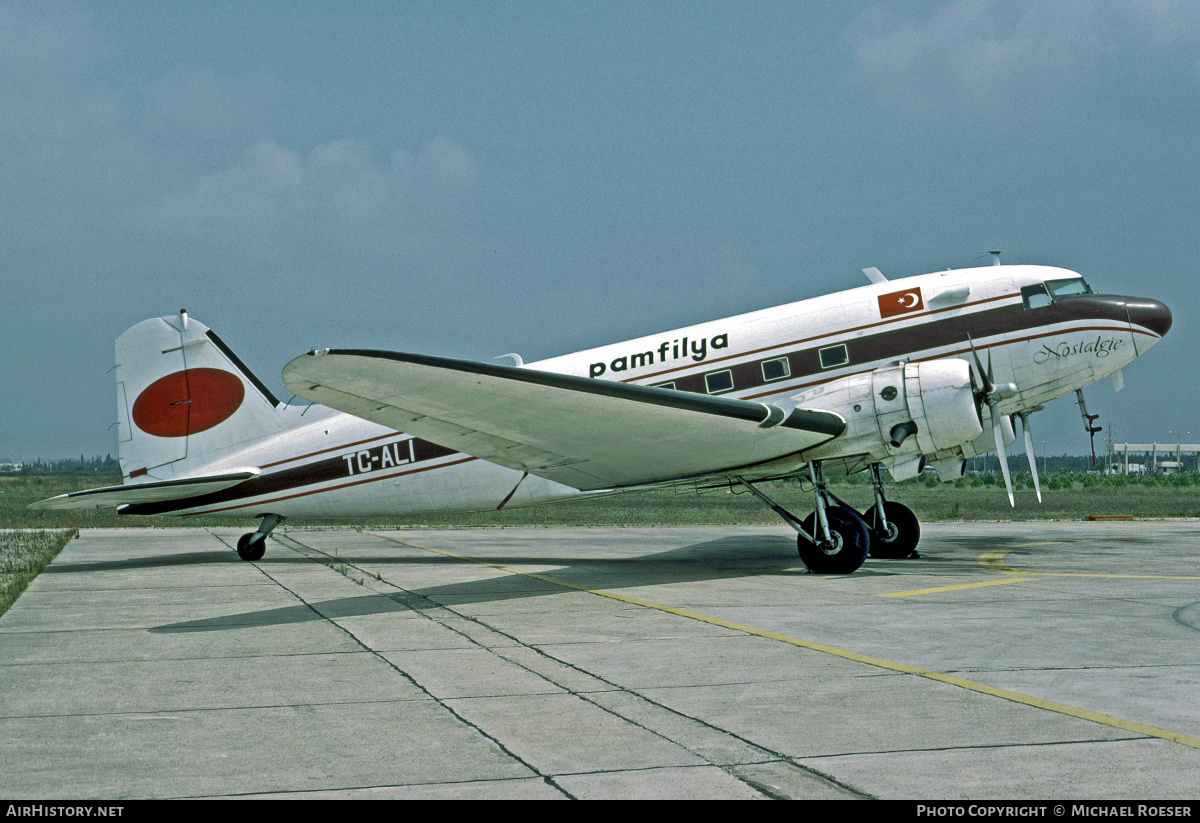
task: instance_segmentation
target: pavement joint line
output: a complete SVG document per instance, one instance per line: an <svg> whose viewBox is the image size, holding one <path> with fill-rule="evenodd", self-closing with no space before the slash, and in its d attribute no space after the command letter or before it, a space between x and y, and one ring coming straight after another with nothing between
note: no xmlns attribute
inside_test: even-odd
<svg viewBox="0 0 1200 823"><path fill-rule="evenodd" d="M175 662L215 660L245 660L299 658L313 658L358 655L362 651L315 651L313 652L284 652L280 653L260 652L241 654L228 654L217 656L200 655L186 656L165 656L153 658L157 660ZM44 666L69 666L78 664L81 660L73 658L54 658L44 660L0 661L0 667ZM90 664L99 665L142 663L148 662L145 658L131 657L112 657L85 661ZM133 632L144 632L146 629L138 628Z"/></svg>
<svg viewBox="0 0 1200 823"><path fill-rule="evenodd" d="M390 699L343 701L306 701L302 703L290 702L237 705L182 707L169 709L171 713L180 715L232 713L257 710L306 706L371 706L391 704L402 704L414 702L417 698L408 699ZM113 710L111 711L79 711L73 712L1 715L0 720L28 720L35 719L101 717L126 717L137 720L160 719L182 719L180 718L154 715L158 710Z"/></svg>
<svg viewBox="0 0 1200 823"><path fill-rule="evenodd" d="M564 692L584 701L603 711L686 750L699 757L710 765L721 769L740 781L774 797L767 787L757 785L732 773L728 769L655 730L602 704L582 693L539 672L503 653L503 649L485 646L446 621L433 616L430 609L421 609L421 614L464 638L477 647L544 680ZM520 647L528 650L556 664L588 676L607 684L614 690L642 700L671 712L694 722L703 723L652 701L640 695L550 655L543 650L520 641L520 639L487 624L477 618L464 614L424 596L401 587L381 577L375 578L375 580L402 592L410 598L418 598L434 605L436 611L451 614L459 618L479 625L502 636L510 639ZM746 741L742 741L771 757L767 762L772 762L783 757ZM328 553L302 543L289 535L291 540L313 553L329 557ZM797 764L792 765L824 778L825 776ZM365 573L364 569L349 561L340 561ZM482 698L453 698L461 701ZM713 729L721 733L730 734L724 730ZM593 771L578 774L600 773ZM403 604L403 597L396 600Z"/></svg>
<svg viewBox="0 0 1200 823"><path fill-rule="evenodd" d="M1004 750L1013 749L1025 749L1103 744L1119 744L1145 740L1145 736L1092 738L1071 740L949 746L940 746L919 749L915 748L839 752L835 754L812 755L808 757L821 760L831 760L850 757L869 757L879 755L890 756L912 754L925 754L939 752Z"/></svg>
<svg viewBox="0 0 1200 823"><path fill-rule="evenodd" d="M655 603L600 589L593 589L537 573L524 571L450 552L368 532L378 537L404 545L519 575L527 576L576 590L738 631L899 673L916 676L981 694L1146 736L1163 739L1200 750L1200 737L1185 734L1147 725L977 682L950 674L888 660L836 647L736 623L685 609Z"/></svg>
<svg viewBox="0 0 1200 823"><path fill-rule="evenodd" d="M752 762L748 765L780 762L845 791L861 795L858 791L811 767L802 764L782 753L774 751L734 733L660 703L571 663L555 657L539 647L529 644L472 616L464 614L424 596L401 587L385 578L370 575L375 581L396 589L412 598L418 598L434 605L438 610L479 625L513 641L517 645L553 663L611 686L605 694L621 693L732 739L763 753L767 759ZM532 668L504 653L505 649L487 647L448 623L426 614L426 609L422 613L482 649L548 682L567 693L594 706L602 711L675 745L728 774L733 778L774 799L788 799L767 785L735 773L734 766L747 764L721 764L664 733L597 701L591 697ZM330 557L328 553L310 546L289 535L289 539L309 552ZM364 531L368 535L404 545L412 545L400 540ZM354 563L338 558L341 562L366 574L371 574ZM467 700L472 698L453 698L457 700ZM495 567L508 573L504 567Z"/></svg>
<svg viewBox="0 0 1200 823"><path fill-rule="evenodd" d="M311 610L321 619L344 633L362 648L409 682L457 720L473 730L496 746L506 755L529 770L531 774L540 778L548 785L570 799L577 798L554 780L553 776L544 772L518 755L506 746L497 738L453 709L447 702L438 698L408 673L404 671L379 652L371 648L344 626L324 615L297 593L273 577L259 564L259 563L253 562L258 571ZM285 538L310 551L318 551L287 535L272 537L281 545L293 551L297 550L283 542ZM214 534L222 543L226 541Z"/></svg>
<svg viewBox="0 0 1200 823"><path fill-rule="evenodd" d="M184 795L174 799L245 798L271 797L277 795L287 797L310 795L327 795L342 792L369 791L387 789L443 788L449 786L465 786L478 785L482 786L495 783L507 783L537 780L536 775L527 777L500 777L476 780L450 780L441 782L390 783L344 786L333 788L293 789L282 791L231 792L208 795Z"/></svg>

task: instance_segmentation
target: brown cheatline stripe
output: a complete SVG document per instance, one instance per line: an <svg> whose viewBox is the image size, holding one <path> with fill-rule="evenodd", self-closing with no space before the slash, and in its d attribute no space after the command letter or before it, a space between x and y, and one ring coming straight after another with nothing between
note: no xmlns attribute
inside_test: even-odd
<svg viewBox="0 0 1200 823"><path fill-rule="evenodd" d="M1083 309L1106 308L1117 314L1116 298L1090 296L1073 299L1034 311L1015 305L912 325L846 342L854 345L851 361L870 362L892 359L899 353L912 354L942 347L964 340L967 331L977 329L982 320L985 324L983 332L1034 328L1052 323L1070 322ZM237 500L336 479L328 474L328 465L339 465L345 456L272 474L206 497L210 502L192 501L187 508ZM738 399L751 400L769 395L798 390L867 372L874 368L834 374L822 379L784 385L781 381L768 382L761 379L761 361L752 361L735 367L751 379L744 385L738 386L728 395L765 385L772 385L771 391L744 396ZM1081 331L1124 333L1132 332L1153 336L1148 332L1132 328L1126 318L1123 327L1085 326L1072 327L978 346L980 350L1016 344L1040 338ZM269 503L370 482L372 478L321 489L301 492L254 503L247 503L191 513L204 514ZM273 466L390 437L396 434L387 434L274 462L266 465ZM167 513L182 507L163 504L139 504L126 510L130 514L148 514ZM698 382L701 386L708 366L717 361L706 361L703 369L679 377L676 381ZM912 319L905 317L818 336L809 340ZM816 363L816 348L786 354L790 363L807 355ZM925 357L913 357L915 361L952 356L969 352L969 347ZM723 358L741 357L757 352L774 350L790 344L781 344ZM811 377L823 371L818 369L795 373L797 377ZM425 470L421 469L391 474L377 479L386 479ZM1026 321L1020 324L1004 321L1008 314ZM1056 319L1048 318L1046 310L1057 306ZM920 315L926 317L951 309L939 309ZM1012 294L977 302L984 303L1012 296ZM705 391L692 389L693 393L708 395ZM1119 322L1120 318L1115 316L1107 319Z"/></svg>
<svg viewBox="0 0 1200 823"><path fill-rule="evenodd" d="M928 317L937 314L1006 299L1019 298L1020 293L1012 293L975 301L970 301L954 306L926 311L910 313L894 318L828 332L801 339L771 345L739 353L704 361L708 365L760 353L803 344L826 338L842 335L877 327L896 324ZM689 368L686 364L635 378L629 378L621 382L627 382L652 378Z"/></svg>
<svg viewBox="0 0 1200 823"><path fill-rule="evenodd" d="M1107 332L1124 334L1129 333L1131 329L1094 326L1087 326L1064 329L986 344L981 344L975 348L978 352L1046 337L1075 332L1088 331ZM795 391L830 382L841 378L872 372L878 367L872 366L858 371L835 374L825 378L804 383L783 386L770 391L746 396L744 399L753 399L789 391ZM913 357L910 362L923 362L929 360L951 357L971 352L969 347L922 357ZM1133 332L1151 336L1155 336L1148 332L1136 330ZM759 385L771 385L764 381ZM929 346L925 348L936 348L939 346Z"/></svg>
<svg viewBox="0 0 1200 823"><path fill-rule="evenodd" d="M856 364L872 363L967 342L969 334L982 340L1000 334L1064 324L1108 322L1119 323L1119 328L1090 325L1065 328L976 347L986 348L1077 331L1102 331L1121 334L1132 333L1155 336L1143 330L1132 328L1114 299L1097 299L1077 298L1074 305L1048 316L1044 311L1054 306L1031 311L1019 306L1009 306L901 328L863 337L832 342L827 345L846 345L849 358L848 363L835 369L821 369L818 352L827 346L815 347L730 366L733 378L733 391L743 391L767 385L777 386L767 393L793 391L848 375L839 371ZM763 379L761 368L763 362L787 357L790 374L796 379L810 378L819 374L827 374L831 377L803 383ZM706 393L704 379L713 361L687 366L695 371L675 377L674 382L676 390L700 393ZM940 358L971 350L968 346L956 352L933 355ZM1107 314L1112 316L1091 316L1095 314ZM912 357L915 361L928 358Z"/></svg>
<svg viewBox="0 0 1200 823"><path fill-rule="evenodd" d="M390 432L381 435L332 447L261 465L260 469L272 467L286 463L330 452L352 447L366 443L378 441L378 440L396 436L402 432Z"/></svg>
<svg viewBox="0 0 1200 823"><path fill-rule="evenodd" d="M282 496L267 500L249 502L236 505L196 512L190 512L182 516L187 517L196 516L247 507L264 505L285 500L317 494L412 474L444 468L480 459L472 456L468 456L464 458L436 465L383 475L369 477L351 482Z"/></svg>

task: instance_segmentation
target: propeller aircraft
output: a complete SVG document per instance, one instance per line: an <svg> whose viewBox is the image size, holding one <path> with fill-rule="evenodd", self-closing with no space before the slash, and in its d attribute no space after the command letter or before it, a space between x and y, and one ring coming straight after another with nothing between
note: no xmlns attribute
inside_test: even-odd
<svg viewBox="0 0 1200 823"><path fill-rule="evenodd" d="M245 561L262 559L267 535L287 517L370 516L498 509L673 485L744 487L796 530L799 556L812 573L851 573L868 557L914 557L921 532L911 509L884 496L883 471L899 482L932 468L943 482L962 476L969 457L997 451L1011 505L1016 505L1004 450L1015 441L1014 418L1021 423L1025 452L1041 500L1029 417L1052 401L1109 376L1120 389L1122 369L1168 333L1173 315L1160 300L1096 293L1078 273L1049 266L995 265L933 273L890 281L875 268L863 269L871 283L862 287L531 363L504 365L393 351L320 348L295 358L283 368L284 385L309 404L281 403L212 330L182 312L139 322L116 339L118 439L123 484L63 494L31 505L32 510L116 506L121 514L217 515L261 518L257 531L242 535L237 551ZM813 512L803 519L781 507L761 487L764 481L800 476L812 481ZM858 512L828 491L827 476L869 472L875 505Z"/></svg>

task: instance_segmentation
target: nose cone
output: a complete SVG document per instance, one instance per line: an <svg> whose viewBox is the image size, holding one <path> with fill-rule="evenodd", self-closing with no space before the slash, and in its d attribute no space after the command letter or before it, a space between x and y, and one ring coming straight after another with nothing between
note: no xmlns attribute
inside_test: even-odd
<svg viewBox="0 0 1200 823"><path fill-rule="evenodd" d="M1130 322L1150 331L1159 337L1164 337L1171 327L1173 320L1171 311L1163 302L1146 298L1128 298L1126 302Z"/></svg>

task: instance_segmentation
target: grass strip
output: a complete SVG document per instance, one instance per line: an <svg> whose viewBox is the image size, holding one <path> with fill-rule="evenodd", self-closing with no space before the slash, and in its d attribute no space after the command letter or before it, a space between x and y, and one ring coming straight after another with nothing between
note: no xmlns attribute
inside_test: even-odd
<svg viewBox="0 0 1200 823"><path fill-rule="evenodd" d="M0 616L7 611L29 584L78 532L74 530L1 530L0 535Z"/></svg>

